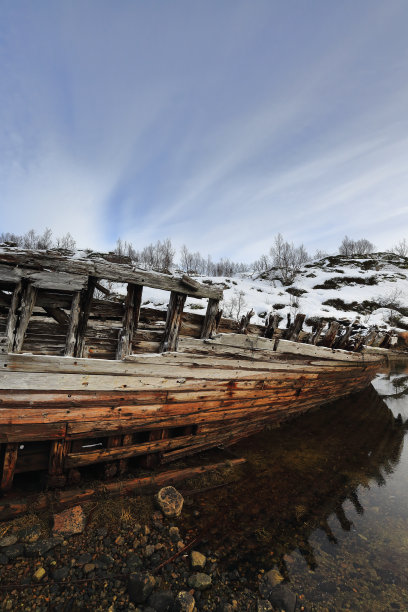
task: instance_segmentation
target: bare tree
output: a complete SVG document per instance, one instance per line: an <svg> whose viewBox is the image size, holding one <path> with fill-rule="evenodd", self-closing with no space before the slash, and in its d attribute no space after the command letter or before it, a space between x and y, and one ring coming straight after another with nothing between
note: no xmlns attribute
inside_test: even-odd
<svg viewBox="0 0 408 612"><path fill-rule="evenodd" d="M368 254L373 252L375 248L374 244L368 240L364 238L357 240L350 239L346 234L339 248L340 255L349 256Z"/></svg>
<svg viewBox="0 0 408 612"><path fill-rule="evenodd" d="M302 265L311 259L304 247L303 244L296 248L293 243L290 243L284 240L282 235L280 233L274 238L274 243L270 250L270 254L272 259L272 265L278 273L279 278L284 285L292 284Z"/></svg>
<svg viewBox="0 0 408 612"><path fill-rule="evenodd" d="M408 243L405 238L402 240L391 249L391 252L403 257L408 257Z"/></svg>

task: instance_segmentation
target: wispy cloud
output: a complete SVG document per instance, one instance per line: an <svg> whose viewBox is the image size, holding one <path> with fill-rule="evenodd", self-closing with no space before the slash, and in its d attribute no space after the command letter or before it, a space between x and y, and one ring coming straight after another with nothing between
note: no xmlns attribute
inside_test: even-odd
<svg viewBox="0 0 408 612"><path fill-rule="evenodd" d="M383 249L408 233L407 178L408 149L406 116L408 63L403 22L408 16L407 4L397 1L330 4L318 1L311 7L262 1L196 5L180 0L157 11L150 5L125 1L119 5L101 2L59 4L44 0L34 9L30 3L10 4L3 10L0 97L0 182L1 230L20 231L51 226L57 234L70 230L80 244L109 249L119 235L140 245L167 236L207 253L252 259L268 249L274 234L278 232L311 248L334 248L345 234L368 237Z"/></svg>

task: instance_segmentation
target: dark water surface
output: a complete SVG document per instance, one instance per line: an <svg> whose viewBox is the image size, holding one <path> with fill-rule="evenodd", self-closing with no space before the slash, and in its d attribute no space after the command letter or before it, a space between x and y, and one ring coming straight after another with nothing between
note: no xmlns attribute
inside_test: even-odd
<svg viewBox="0 0 408 612"><path fill-rule="evenodd" d="M346 610L363 611L408 610L408 449L404 442L408 426L403 425L408 418L408 364L394 365L391 372L379 374L367 390L300 418L278 429L263 433L233 447L233 453L248 460L238 483L205 493L194 500L194 507L199 508L203 523L208 525L209 547L218 554L224 569L233 580L233 588L238 592L247 586L256 589L262 571L278 567L307 610L330 611Z"/></svg>

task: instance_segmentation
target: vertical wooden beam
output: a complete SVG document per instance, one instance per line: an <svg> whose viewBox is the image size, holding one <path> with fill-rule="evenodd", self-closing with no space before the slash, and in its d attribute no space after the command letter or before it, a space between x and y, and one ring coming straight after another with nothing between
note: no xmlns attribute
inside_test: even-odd
<svg viewBox="0 0 408 612"><path fill-rule="evenodd" d="M317 345L318 342L322 333L325 323L322 319L317 325L313 330L313 333L310 342L310 344L315 345Z"/></svg>
<svg viewBox="0 0 408 612"><path fill-rule="evenodd" d="M15 336L15 332L18 316L18 310L20 303L21 299L21 295L23 288L23 284L20 280L16 285L12 296L8 316L5 335L6 336L5 349L7 353L12 351L14 343Z"/></svg>
<svg viewBox="0 0 408 612"><path fill-rule="evenodd" d="M15 468L17 460L18 450L18 443L9 443L5 445L5 450L3 462L3 468L1 478L0 490L4 492L9 490L12 486L14 475Z"/></svg>
<svg viewBox="0 0 408 612"><path fill-rule="evenodd" d="M104 471L105 479L109 479L113 477L117 474L119 465L119 461L115 461L113 462L109 462L104 465ZM122 436L119 435L115 436L111 436L108 438L106 448L108 449L120 447L122 442Z"/></svg>
<svg viewBox="0 0 408 612"><path fill-rule="evenodd" d="M29 322L35 303L37 295L37 289L29 282L23 280L23 286L21 294L21 299L17 324L15 331L14 341L12 350L19 353L22 349L25 335Z"/></svg>
<svg viewBox="0 0 408 612"><path fill-rule="evenodd" d="M202 339L211 338L215 331L216 327L216 320L219 309L220 300L213 298L209 298L208 303L207 309L201 332L200 338Z"/></svg>
<svg viewBox="0 0 408 612"><path fill-rule="evenodd" d="M69 448L70 442L65 439L60 439L51 443L51 448L49 457L48 480L48 485L51 487L55 487L64 486L66 482L66 476L64 473L64 463L66 454L69 452Z"/></svg>
<svg viewBox="0 0 408 612"><path fill-rule="evenodd" d="M290 326L286 332L285 337L288 340L294 341L296 342L302 328L305 317L305 315L303 314L297 314L292 325Z"/></svg>
<svg viewBox="0 0 408 612"><path fill-rule="evenodd" d="M128 464L128 459L121 459L119 462L119 473L122 475L126 472ZM133 434L125 434L123 437L122 442L122 446L129 446L132 444L133 440Z"/></svg>
<svg viewBox="0 0 408 612"><path fill-rule="evenodd" d="M132 350L132 340L134 332L137 330L139 320L142 296L143 286L129 283L127 287L127 294L125 302L125 309L122 321L122 328L119 333L118 346L117 348L116 359L122 359L127 355L131 354Z"/></svg>
<svg viewBox="0 0 408 612"><path fill-rule="evenodd" d="M91 309L96 280L94 277L89 277L88 286L85 290L81 292L81 305L77 333L77 337L74 354L74 357L83 357L85 345L85 338L88 320Z"/></svg>
<svg viewBox="0 0 408 612"><path fill-rule="evenodd" d="M330 348L334 344L338 330L339 330L340 325L338 322L334 321L330 324L330 326L328 330L322 340L321 345Z"/></svg>
<svg viewBox="0 0 408 612"><path fill-rule="evenodd" d="M69 320L69 324L64 355L67 356L82 357L84 351L86 330L96 283L96 279L90 276L88 282L88 287L83 291L74 293L72 301Z"/></svg>
<svg viewBox="0 0 408 612"><path fill-rule="evenodd" d="M161 456L160 453L152 453L144 455L140 458L140 462L141 466L148 469L152 469L158 466L161 460ZM148 441L155 441L169 438L169 429L157 429L149 432Z"/></svg>
<svg viewBox="0 0 408 612"><path fill-rule="evenodd" d="M71 308L69 318L69 323L67 335L64 356L73 356L74 354L79 320L80 306L81 292L78 291L74 293L71 304Z"/></svg>
<svg viewBox="0 0 408 612"><path fill-rule="evenodd" d="M186 295L171 291L170 298L167 314L164 335L160 345L159 352L176 351L178 346L178 340L184 304L186 299Z"/></svg>

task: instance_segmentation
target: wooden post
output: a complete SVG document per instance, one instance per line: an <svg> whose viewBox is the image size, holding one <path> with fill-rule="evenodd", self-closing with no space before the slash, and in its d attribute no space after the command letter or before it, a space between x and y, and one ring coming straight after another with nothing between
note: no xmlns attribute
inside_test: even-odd
<svg viewBox="0 0 408 612"><path fill-rule="evenodd" d="M349 342L352 330L352 325L349 325L346 329L345 333L339 338L336 347L342 349L346 348Z"/></svg>
<svg viewBox="0 0 408 612"><path fill-rule="evenodd" d="M122 442L122 446L128 446L132 445L133 439L133 434L125 434L123 437ZM119 462L119 473L122 475L126 472L128 464L128 460L126 459L121 459Z"/></svg>
<svg viewBox="0 0 408 612"><path fill-rule="evenodd" d="M109 479L115 476L118 472L119 462L115 461L116 462L109 462L104 465L104 471L105 479ZM106 448L109 449L116 448L121 446L122 438L119 434L116 436L110 436L107 441L107 444Z"/></svg>
<svg viewBox="0 0 408 612"><path fill-rule="evenodd" d="M322 346L328 347L330 348L333 344L336 338L337 333L340 326L339 322L333 321L330 325L330 326L323 339L321 343Z"/></svg>
<svg viewBox="0 0 408 612"><path fill-rule="evenodd" d="M247 312L247 314L242 316L239 325L238 333L244 334L248 334L248 329L247 329L250 323L250 320L255 313L255 312L252 308L251 310Z"/></svg>
<svg viewBox="0 0 408 612"><path fill-rule="evenodd" d="M94 277L89 277L88 286L81 294L81 308L79 317L77 339L75 348L74 357L83 357L85 342L85 337L87 325L92 303L96 280Z"/></svg>
<svg viewBox="0 0 408 612"><path fill-rule="evenodd" d="M170 298L167 314L164 335L160 345L159 352L177 351L179 334L184 304L186 299L186 295L171 291Z"/></svg>
<svg viewBox="0 0 408 612"><path fill-rule="evenodd" d="M129 283L127 287L127 294L125 302L125 309L122 322L122 328L119 333L118 347L117 348L116 359L122 359L127 355L131 354L132 350L132 340L134 332L137 330L139 320L143 287L144 286Z"/></svg>
<svg viewBox="0 0 408 612"><path fill-rule="evenodd" d="M322 333L325 323L323 320L320 320L313 332L312 337L310 341L310 344L315 345L317 345L318 342Z"/></svg>
<svg viewBox="0 0 408 612"><path fill-rule="evenodd" d="M265 326L264 337L267 338L271 339L274 335L275 331L278 327L278 316L279 315L270 313L267 317L265 322Z"/></svg>
<svg viewBox="0 0 408 612"><path fill-rule="evenodd" d="M155 468L160 462L160 453L151 453L146 455L142 456L140 462L142 467L149 469ZM163 439L167 439L169 436L169 430L165 429L159 429L150 431L148 438L149 441L155 441Z"/></svg>
<svg viewBox="0 0 408 612"><path fill-rule="evenodd" d="M64 473L64 465L65 457L69 450L70 442L65 439L60 439L52 442L49 458L48 481L48 486L53 487L61 487L65 485L66 481L66 476Z"/></svg>
<svg viewBox="0 0 408 612"><path fill-rule="evenodd" d="M69 316L69 325L66 341L64 356L74 356L77 333L79 318L80 308L80 304L81 292L75 292L72 299L70 315Z"/></svg>
<svg viewBox="0 0 408 612"><path fill-rule="evenodd" d="M89 276L88 283L88 287L83 291L74 293L72 301L66 345L64 354L67 356L82 357L84 351L86 330L96 283L96 279Z"/></svg>
<svg viewBox="0 0 408 612"><path fill-rule="evenodd" d="M297 314L292 325L290 326L285 335L285 339L297 342L297 340L300 332L302 328L305 317L305 315L303 314Z"/></svg>
<svg viewBox="0 0 408 612"><path fill-rule="evenodd" d="M13 352L20 352L22 349L25 335L29 322L35 303L37 294L37 290L31 283L23 281L23 287L21 295L20 311L14 337Z"/></svg>
<svg viewBox="0 0 408 612"><path fill-rule="evenodd" d="M0 489L3 493L7 491L12 487L14 475L15 468L17 460L18 450L18 443L9 443L5 445L5 450L3 462L3 467L1 479Z"/></svg>
<svg viewBox="0 0 408 612"><path fill-rule="evenodd" d="M219 309L219 305L220 301L218 299L210 298L209 297L207 309L201 332L200 338L202 339L211 338L214 333L216 326L216 320Z"/></svg>
<svg viewBox="0 0 408 612"><path fill-rule="evenodd" d="M21 295L23 288L22 280L15 287L12 297L8 315L6 330L5 334L6 338L5 350L7 353L12 351L13 349L15 334L15 330L17 322L18 314L18 308L20 304Z"/></svg>

